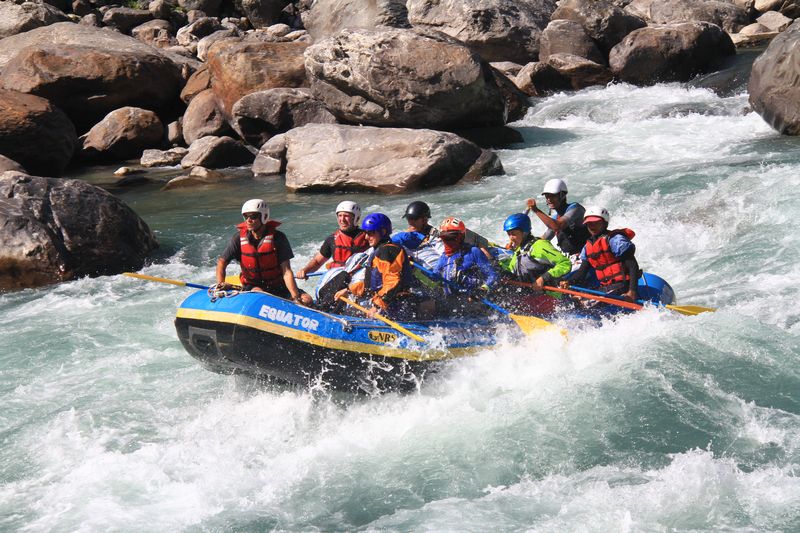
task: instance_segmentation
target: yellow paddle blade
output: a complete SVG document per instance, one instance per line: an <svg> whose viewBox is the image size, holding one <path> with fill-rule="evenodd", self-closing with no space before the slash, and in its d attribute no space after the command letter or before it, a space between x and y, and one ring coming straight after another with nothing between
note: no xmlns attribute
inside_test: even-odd
<svg viewBox="0 0 800 533"><path fill-rule="evenodd" d="M547 331L558 331L565 338L567 338L567 331L559 327L552 323L540 318L532 316L509 314L508 316L515 322L526 335L531 335Z"/></svg>
<svg viewBox="0 0 800 533"><path fill-rule="evenodd" d="M692 316L706 312L715 312L716 309L707 307L692 305L679 306L673 305L665 305L666 308L673 310L682 314Z"/></svg>

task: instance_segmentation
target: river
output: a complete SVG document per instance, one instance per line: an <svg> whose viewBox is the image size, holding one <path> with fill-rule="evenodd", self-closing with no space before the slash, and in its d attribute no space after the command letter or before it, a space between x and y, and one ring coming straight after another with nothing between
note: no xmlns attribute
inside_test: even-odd
<svg viewBox="0 0 800 533"><path fill-rule="evenodd" d="M528 341L455 362L416 392L360 398L317 390L293 390L207 372L181 348L171 321L187 289L113 276L0 295L0 402L0 530L29 532L347 530L428 531L799 531L800 527L800 298L800 138L781 137L748 108L746 92L720 97L707 90L672 84L639 89L623 84L542 99L518 124L526 143L499 152L507 175L405 196L291 194L277 181L240 180L219 188L161 191L158 185L116 191L154 230L162 246L146 274L206 284L213 282L213 265L240 218L239 205L249 197L265 197L295 247L294 269L302 267L335 224L333 208L342 199L355 199L366 212L381 209L398 224L406 203L417 198L430 203L436 220L455 214L483 235L502 241L502 221L552 177L566 179L572 200L608 206L614 227L634 228L640 265L670 281L681 303L716 307L719 311L692 317L650 310L572 332L565 345ZM102 170L83 176L93 182L110 181Z"/></svg>

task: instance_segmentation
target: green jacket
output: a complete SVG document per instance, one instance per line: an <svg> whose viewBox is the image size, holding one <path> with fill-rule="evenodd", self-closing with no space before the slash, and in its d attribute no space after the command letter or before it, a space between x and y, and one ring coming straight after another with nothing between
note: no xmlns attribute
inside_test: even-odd
<svg viewBox="0 0 800 533"><path fill-rule="evenodd" d="M501 267L515 276L518 280L532 283L541 276L545 276L545 281L549 283L560 278L571 271L572 265L568 257L557 250L550 241L531 237L520 246L516 248L509 261L501 262Z"/></svg>

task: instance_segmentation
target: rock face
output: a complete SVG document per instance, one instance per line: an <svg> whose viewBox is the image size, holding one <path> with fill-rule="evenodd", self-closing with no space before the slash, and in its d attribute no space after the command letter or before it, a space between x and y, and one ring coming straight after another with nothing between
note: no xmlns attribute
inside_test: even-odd
<svg viewBox="0 0 800 533"><path fill-rule="evenodd" d="M137 40L114 31L69 23L59 23L4 39L0 43L0 86L44 97L63 110L71 119L80 132L85 131L111 111L126 106L141 107L164 113L170 112L178 101L178 95L183 82L178 67L169 59L153 48Z"/></svg>
<svg viewBox="0 0 800 533"><path fill-rule="evenodd" d="M148 227L129 207L102 189L79 180L34 177L16 172L6 172L0 176L0 289L14 289L44 285L86 276L107 275L141 268L147 255L159 245Z"/></svg>
<svg viewBox="0 0 800 533"><path fill-rule="evenodd" d="M408 17L405 0L372 0L366 2L362 0L315 0L302 15L303 24L315 41L330 37L344 29L373 29L379 26L405 28L409 27Z"/></svg>
<svg viewBox="0 0 800 533"><path fill-rule="evenodd" d="M497 156L454 134L427 130L313 124L291 130L272 139L264 145L254 165L256 174L275 174L285 167L287 188L294 190L370 190L388 193L397 193L407 190L455 183L461 179L503 173Z"/></svg>
<svg viewBox="0 0 800 533"><path fill-rule="evenodd" d="M781 133L791 135L800 135L800 21L796 20L788 29L774 39L764 53L756 59L753 65L748 87L749 99L752 106L771 126Z"/></svg>
<svg viewBox="0 0 800 533"><path fill-rule="evenodd" d="M272 136L306 124L317 123L335 124L336 119L321 102L313 98L309 89L299 89L280 88L261 91L244 96L234 105L232 122L235 130L248 144L259 148Z"/></svg>
<svg viewBox="0 0 800 533"><path fill-rule="evenodd" d="M0 39L28 31L32 29L68 20L67 16L57 8L46 3L27 2L18 4L10 1L2 1L0 5Z"/></svg>
<svg viewBox="0 0 800 533"><path fill-rule="evenodd" d="M233 105L245 95L261 90L282 87L294 88L307 86L303 54L308 44L300 42L263 42L254 40L224 39L214 43L208 51L207 64L212 89L226 118L230 118Z"/></svg>
<svg viewBox="0 0 800 533"><path fill-rule="evenodd" d="M343 122L388 126L406 126L442 129L502 125L506 119L506 106L504 98L493 77L491 67L463 44L438 32L398 29L379 30L344 30L334 37L311 46L306 53L306 68L314 96L325 104L327 108Z"/></svg>
<svg viewBox="0 0 800 533"><path fill-rule="evenodd" d="M99 123L90 129L85 138L83 145L83 155L88 158L107 160L123 160L140 156L144 149L157 147L162 144L164 137L164 126L156 114L148 110L132 107L125 107L111 112Z"/></svg>
<svg viewBox="0 0 800 533"><path fill-rule="evenodd" d="M0 89L0 153L14 160L33 173L46 176L59 176L71 160L78 144L78 139L74 126L64 112L53 105L46 99L32 95Z"/></svg>
<svg viewBox="0 0 800 533"><path fill-rule="evenodd" d="M735 47L729 36L717 26L706 22L692 22L676 24L651 26L636 30L630 34L620 43L612 49L609 59L609 64L616 77L623 81L640 85L647 85L659 82L678 81L686 81L697 74L707 72L716 66L726 58L736 53Z"/></svg>
<svg viewBox="0 0 800 533"><path fill-rule="evenodd" d="M602 52L606 54L627 35L633 31L646 25L643 20L624 11L615 5L604 0L562 0L551 18L555 20L570 20L581 25L589 36L597 42Z"/></svg>
<svg viewBox="0 0 800 533"><path fill-rule="evenodd" d="M540 33L547 25L556 6L556 0L442 0L434 2L427 0L407 0L409 22L415 27L438 30L462 41L487 61L513 61L523 64L538 59Z"/></svg>

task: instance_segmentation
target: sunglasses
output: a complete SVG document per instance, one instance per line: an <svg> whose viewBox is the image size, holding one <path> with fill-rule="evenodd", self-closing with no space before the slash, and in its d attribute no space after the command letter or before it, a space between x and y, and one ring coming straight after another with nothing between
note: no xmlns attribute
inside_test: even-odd
<svg viewBox="0 0 800 533"><path fill-rule="evenodd" d="M443 241L453 241L458 240L460 234L456 233L451 234L449 233L444 233L446 234L441 234L440 236Z"/></svg>
<svg viewBox="0 0 800 533"><path fill-rule="evenodd" d="M262 216L258 213L250 213L248 214L243 214L243 218L246 220L259 220Z"/></svg>

